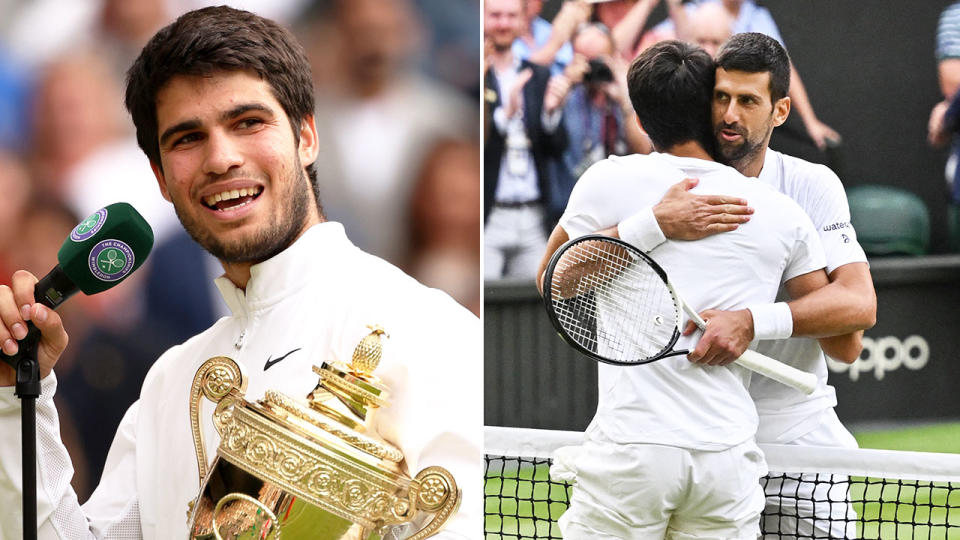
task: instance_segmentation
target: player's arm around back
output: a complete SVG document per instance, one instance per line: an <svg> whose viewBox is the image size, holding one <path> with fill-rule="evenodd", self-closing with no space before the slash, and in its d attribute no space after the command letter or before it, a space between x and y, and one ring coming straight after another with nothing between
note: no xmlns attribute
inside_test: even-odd
<svg viewBox="0 0 960 540"><path fill-rule="evenodd" d="M792 299L789 303L794 323L793 336L817 337L825 353L836 360L851 363L860 356L862 333L876 323L876 295L867 263L857 262L838 267L829 274L829 283L813 287L803 283L787 283L788 291Z"/></svg>
<svg viewBox="0 0 960 540"><path fill-rule="evenodd" d="M557 225L552 232L548 240L544 255L538 267L536 281L537 288L542 297L543 294L543 284L544 274L550 260L559 247L570 239L566 232L561 226Z"/></svg>
<svg viewBox="0 0 960 540"><path fill-rule="evenodd" d="M621 239L646 252L652 250L667 239L686 240L698 240L714 234L731 231L748 221L754 209L748 206L746 200L737 197L722 195L700 195L689 192L699 183L698 179L686 178L672 185L658 202L650 206L643 206L635 213L611 224L601 219L589 219L604 213L579 199L598 199L596 192L604 192L609 188L603 180L595 183L596 171L603 167L595 165L576 185L567 208L568 214L576 214L575 226L593 233ZM537 286L541 293L543 274L553 253L571 237L559 224L548 239L546 251L537 273ZM584 190L584 186L591 183L599 185ZM593 192L585 197L583 191Z"/></svg>

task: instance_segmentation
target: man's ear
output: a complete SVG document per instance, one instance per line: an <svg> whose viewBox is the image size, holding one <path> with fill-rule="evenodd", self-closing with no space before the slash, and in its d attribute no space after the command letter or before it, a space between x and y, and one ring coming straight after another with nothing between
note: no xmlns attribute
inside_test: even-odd
<svg viewBox="0 0 960 540"><path fill-rule="evenodd" d="M169 192L167 189L164 174L160 165L152 160L150 160L150 165L154 175L157 181L162 195L168 202L172 202Z"/></svg>
<svg viewBox="0 0 960 540"><path fill-rule="evenodd" d="M782 125L786 120L788 118L791 107L791 97L783 97L777 101L774 105L773 118L775 127Z"/></svg>
<svg viewBox="0 0 960 540"><path fill-rule="evenodd" d="M301 120L298 154L301 162L304 166L308 166L316 160L319 152L319 147L317 130L315 122L314 114L310 113Z"/></svg>

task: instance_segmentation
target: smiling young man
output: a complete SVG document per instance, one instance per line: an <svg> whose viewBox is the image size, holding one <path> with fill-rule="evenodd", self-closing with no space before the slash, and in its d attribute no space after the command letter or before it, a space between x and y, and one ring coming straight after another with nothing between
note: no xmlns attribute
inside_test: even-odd
<svg viewBox="0 0 960 540"><path fill-rule="evenodd" d="M26 320L33 320L43 333L39 352L43 390L38 405L40 538L187 538L187 508L201 490L188 409L191 381L199 366L211 356L229 356L244 367L250 377L246 400L260 399L268 389L304 398L318 382L310 367L335 361L349 363L356 347L376 324L388 333L376 374L391 390L391 404L381 409L373 427L379 435L401 450L410 476L433 464L448 469L464 489L460 509L437 539L475 538L480 528L481 429L481 389L479 384L457 384L449 379L480 380L480 321L441 292L424 287L387 263L353 247L339 224L325 221L317 195L317 138L313 115L313 86L306 56L289 32L273 22L239 10L220 6L189 12L156 34L129 71L126 102L136 127L139 144L149 158L163 197L172 202L183 225L193 238L222 262L224 274L216 283L233 314L160 357L145 380L139 401L127 411L112 445L100 484L88 502L80 506L70 486L70 459L60 440L53 398L57 382L52 370L68 339L58 315L33 301L34 276L22 271L15 274L12 288L0 288L0 345L12 354ZM19 440L9 436L0 440L0 496L11 503L0 525L0 538L20 538L20 520L11 509L19 506ZM13 433L19 421L19 404L8 387L0 389L0 429ZM207 456L212 454L220 440L208 429ZM12 369L2 367L0 385L12 384ZM392 531L401 538L412 531Z"/></svg>

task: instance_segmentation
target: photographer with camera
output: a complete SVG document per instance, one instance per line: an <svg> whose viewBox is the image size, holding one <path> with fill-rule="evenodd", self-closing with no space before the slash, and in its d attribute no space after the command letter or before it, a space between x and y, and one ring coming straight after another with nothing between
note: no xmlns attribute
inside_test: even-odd
<svg viewBox="0 0 960 540"><path fill-rule="evenodd" d="M570 142L556 166L556 179L567 196L578 178L594 163L610 156L651 152L651 143L638 124L627 92L626 79L627 63L615 53L614 41L608 28L601 23L581 24L572 37L574 59L559 77L569 84L563 107L563 117ZM565 205L567 197L562 197L561 203ZM558 215L564 209L561 205Z"/></svg>

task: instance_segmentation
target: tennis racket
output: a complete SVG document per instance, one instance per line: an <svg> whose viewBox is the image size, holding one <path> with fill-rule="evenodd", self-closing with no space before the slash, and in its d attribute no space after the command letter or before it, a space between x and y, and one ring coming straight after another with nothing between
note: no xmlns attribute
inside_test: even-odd
<svg viewBox="0 0 960 540"><path fill-rule="evenodd" d="M670 282L666 273L653 259L633 246L617 239L599 235L588 235L567 242L553 255L546 269L543 288L545 305L550 320L563 339L574 348L594 359L614 365L640 365L671 356L687 354L689 350L674 350L675 345L681 334L681 309L702 330L707 323L684 302ZM818 382L815 376L748 349L735 363L810 395Z"/></svg>

